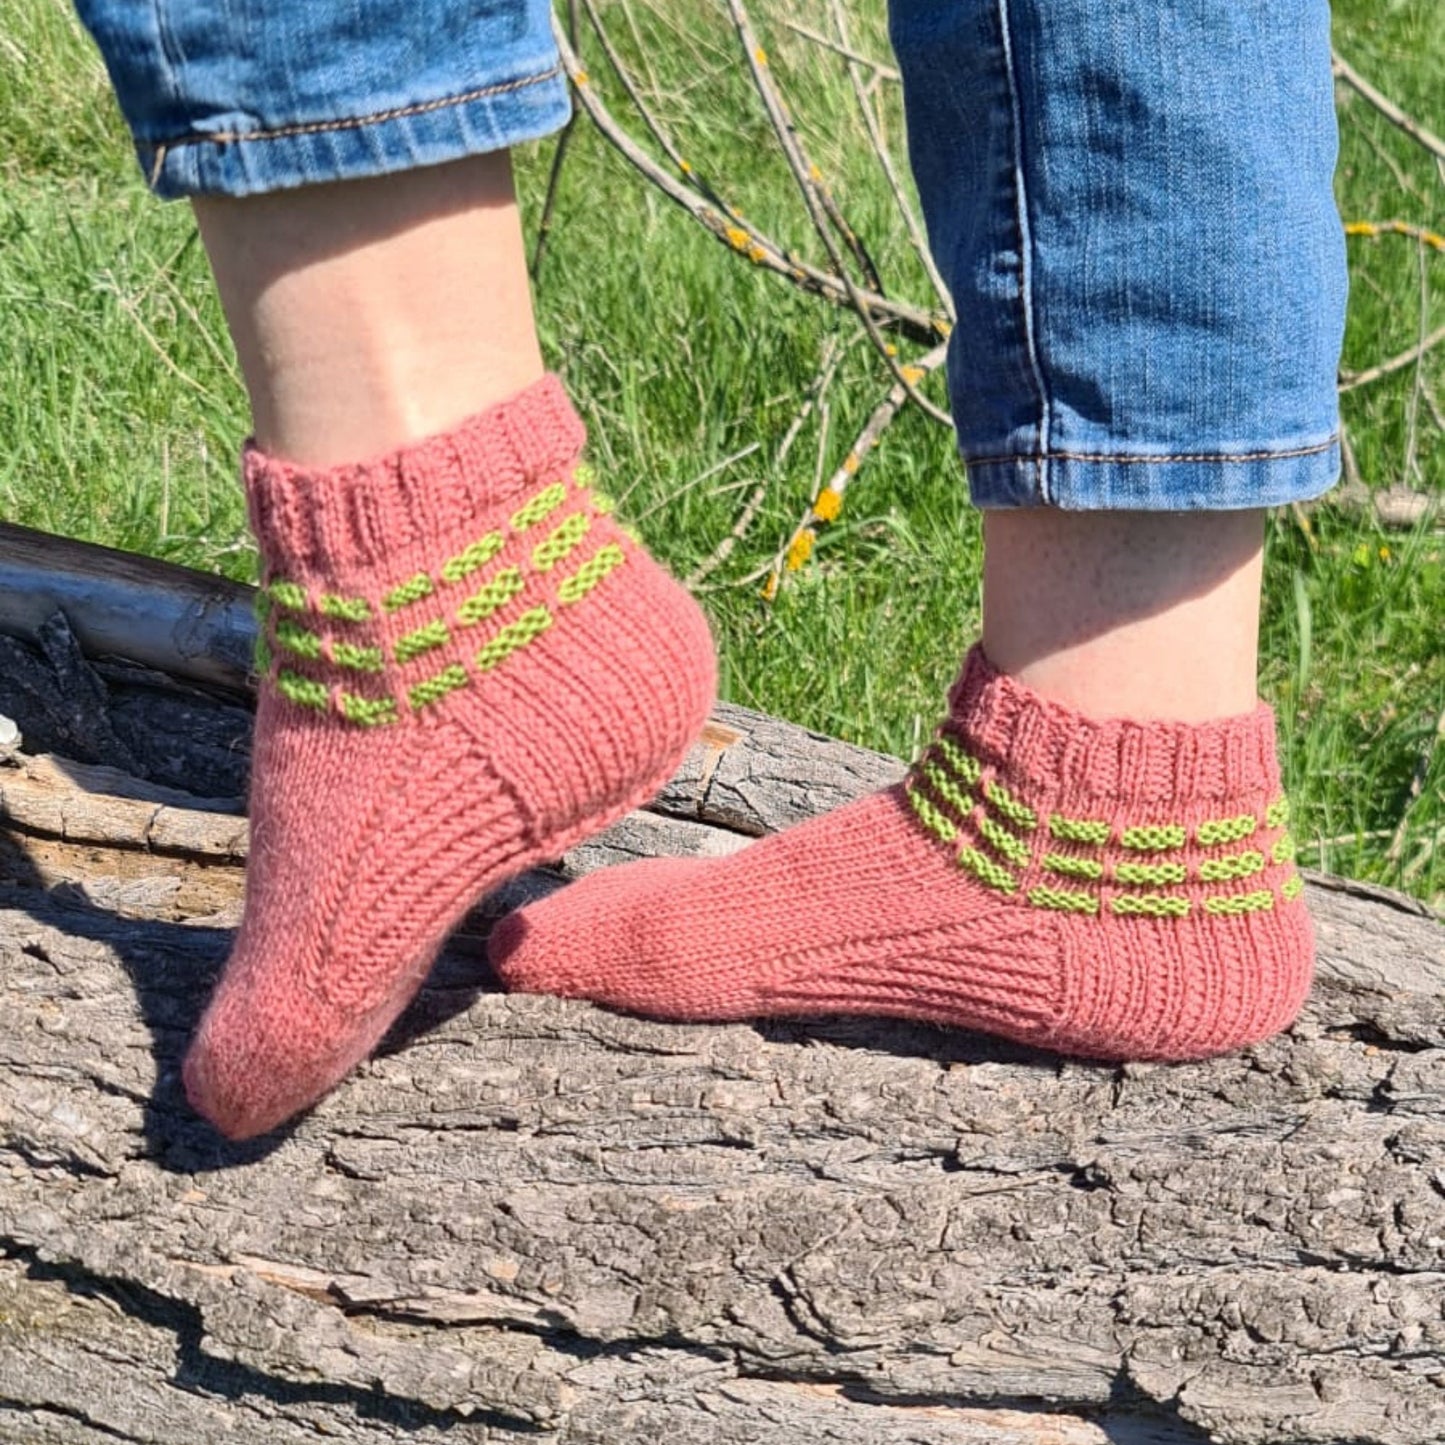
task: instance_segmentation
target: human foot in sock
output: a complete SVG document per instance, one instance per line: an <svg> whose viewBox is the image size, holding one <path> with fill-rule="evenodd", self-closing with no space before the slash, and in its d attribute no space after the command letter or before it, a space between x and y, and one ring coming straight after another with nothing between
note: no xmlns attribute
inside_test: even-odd
<svg viewBox="0 0 1445 1445"><path fill-rule="evenodd" d="M582 997L656 1017L702 1020L843 1013L894 1016L983 1031L1076 1055L1118 1059L1187 1059L1223 1052L1277 1032L1294 1018L1310 986L1313 946L1281 793L1270 710L1200 725L1089 720L1001 675L975 648L954 691L950 715L904 784L761 841L722 861L656 860L600 872L502 921L492 935L491 958L509 988Z"/></svg>
<svg viewBox="0 0 1445 1445"><path fill-rule="evenodd" d="M550 377L451 431L366 464L312 471L249 452L245 466L251 514L264 559L262 680L253 760L252 835L245 912L234 951L184 1065L191 1102L232 1138L262 1133L321 1096L371 1050L414 993L444 939L470 904L509 875L553 857L645 800L665 782L704 720L714 692L714 662L707 624L689 596L616 526L577 458L585 435L558 382Z"/></svg>

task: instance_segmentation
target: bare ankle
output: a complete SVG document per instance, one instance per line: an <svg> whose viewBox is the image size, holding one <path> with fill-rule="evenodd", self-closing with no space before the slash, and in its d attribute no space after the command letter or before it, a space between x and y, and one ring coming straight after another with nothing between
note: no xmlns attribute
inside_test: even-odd
<svg viewBox="0 0 1445 1445"><path fill-rule="evenodd" d="M1071 513L1039 509L989 512L985 516L984 647L993 664L1041 694L1091 716L1200 722L1248 712L1256 701L1257 641L1263 550L1263 511L1164 513L1150 512Z"/></svg>

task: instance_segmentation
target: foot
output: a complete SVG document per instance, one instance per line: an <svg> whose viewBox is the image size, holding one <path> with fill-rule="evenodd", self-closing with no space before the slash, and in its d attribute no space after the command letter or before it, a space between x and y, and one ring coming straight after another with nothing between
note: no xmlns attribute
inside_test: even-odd
<svg viewBox="0 0 1445 1445"><path fill-rule="evenodd" d="M1217 1054L1269 1035L1292 1021L1309 988L1314 950L1281 795L1270 710L1200 725L1088 720L1003 676L975 649L953 694L951 714L904 784L766 839L723 861L659 860L604 871L502 921L491 938L492 959L508 988L581 997L656 1017L697 1020L828 1014L886 1015L978 1030L1076 1055L1118 1059L1184 1059Z"/></svg>
<svg viewBox="0 0 1445 1445"><path fill-rule="evenodd" d="M245 466L252 514L264 558L261 687L253 760L252 836L245 912L233 954L185 1062L185 1084L194 1106L234 1139L265 1132L325 1093L373 1048L417 989L445 938L471 904L510 875L559 854L647 799L667 780L704 721L713 696L714 664L707 624L691 599L615 523L578 457L584 434L558 383L550 378L449 432L367 465L307 472L252 451Z"/></svg>

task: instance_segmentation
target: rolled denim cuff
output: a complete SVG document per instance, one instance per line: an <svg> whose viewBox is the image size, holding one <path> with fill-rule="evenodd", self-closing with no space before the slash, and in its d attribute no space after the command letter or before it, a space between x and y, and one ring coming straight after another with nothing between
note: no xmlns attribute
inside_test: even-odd
<svg viewBox="0 0 1445 1445"><path fill-rule="evenodd" d="M560 129L570 116L570 100L565 77L556 65L534 74L481 87L450 98L350 118L220 134L194 133L155 143L136 140L136 155L153 191L168 199L198 194L251 195L319 183L368 177L451 161L537 139Z"/></svg>
<svg viewBox="0 0 1445 1445"><path fill-rule="evenodd" d="M561 128L570 114L570 100L553 37L551 0L348 0L346 4L266 0L162 0L75 0L79 14L100 47L147 182L163 197L210 194L240 196L403 171L509 147Z"/></svg>
<svg viewBox="0 0 1445 1445"><path fill-rule="evenodd" d="M1264 508L1312 499L1331 489L1340 475L1341 455L1338 435L1293 447L1236 454L1147 456L1132 455L1100 456L1077 454L1023 455L964 458L972 502L981 510L1049 506L1067 510L1139 510L1184 511Z"/></svg>

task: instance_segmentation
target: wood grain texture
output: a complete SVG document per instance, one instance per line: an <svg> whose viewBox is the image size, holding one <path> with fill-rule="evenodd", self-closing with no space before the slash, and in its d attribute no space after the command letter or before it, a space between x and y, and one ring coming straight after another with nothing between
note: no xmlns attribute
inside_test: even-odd
<svg viewBox="0 0 1445 1445"><path fill-rule="evenodd" d="M185 1108L177 1065L239 918L248 840L241 808L249 744L245 696L197 681L245 687L245 593L225 596L219 641L206 635L202 584L79 554L20 621L2 568L53 564L0 529L0 632L0 709L20 721L28 752L0 755L0 1441L39 1445L205 1441L625 1442L664 1439L686 1445L1198 1445L1198 1441L1420 1445L1445 1438L1445 926L1407 898L1334 879L1310 882L1322 960L1315 996L1290 1034L1230 1058L1190 1066L1088 1066L929 1027L818 1019L736 1026L672 1026L495 990L481 947L490 920L590 869L653 854L715 856L899 778L899 762L726 706L651 809L481 902L377 1058L296 1125L251 1146L225 1146ZM144 646L101 659L112 589L172 587L141 611Z"/></svg>
<svg viewBox="0 0 1445 1445"><path fill-rule="evenodd" d="M178 1090L177 1062L229 943L241 875L242 820L133 779L18 757L0 771L10 850L0 911L0 1439L31 1441L357 1440L618 1442L988 1442L1066 1445L1353 1441L1401 1445L1445 1437L1445 928L1407 900L1311 885L1322 953L1320 986L1292 1033L1239 1055L1199 1065L1105 1067L1062 1061L970 1036L886 1022L805 1020L744 1026L675 1026L495 990L479 945L488 918L572 873L650 851L712 853L897 776L898 764L739 710L726 710L658 803L545 874L524 878L479 908L379 1057L294 1127L251 1146L226 1146L190 1115ZM168 810L193 816L158 837Z"/></svg>

